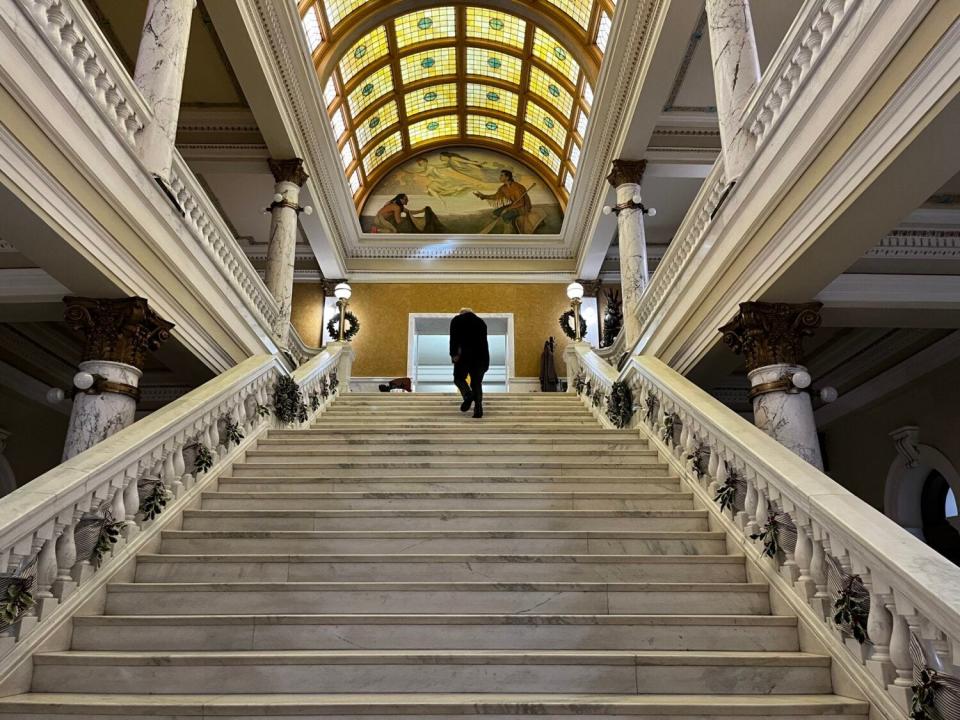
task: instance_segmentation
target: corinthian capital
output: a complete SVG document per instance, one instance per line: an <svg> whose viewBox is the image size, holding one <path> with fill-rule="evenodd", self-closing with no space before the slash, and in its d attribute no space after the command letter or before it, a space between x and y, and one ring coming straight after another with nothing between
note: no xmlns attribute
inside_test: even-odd
<svg viewBox="0 0 960 720"><path fill-rule="evenodd" d="M606 177L609 183L615 188L625 184L641 184L642 179L647 162L646 160L628 160L618 159L613 161L611 173Z"/></svg>
<svg viewBox="0 0 960 720"><path fill-rule="evenodd" d="M98 299L81 297L65 297L65 320L69 327L84 334L85 338L82 361L97 360L124 363L142 370L146 353L156 348L169 337L174 324L160 318L149 306L145 298Z"/></svg>
<svg viewBox="0 0 960 720"><path fill-rule="evenodd" d="M268 164L276 182L289 182L301 186L306 182L309 177L304 168L302 159L298 158L291 158L293 159L281 160L268 159Z"/></svg>
<svg viewBox="0 0 960 720"><path fill-rule="evenodd" d="M737 353L745 356L747 371L774 364L788 364L799 365L803 364L802 339L811 334L821 323L820 311L822 304L818 302L797 304L754 302L740 303L740 311L732 321L718 329L723 333L723 341Z"/></svg>

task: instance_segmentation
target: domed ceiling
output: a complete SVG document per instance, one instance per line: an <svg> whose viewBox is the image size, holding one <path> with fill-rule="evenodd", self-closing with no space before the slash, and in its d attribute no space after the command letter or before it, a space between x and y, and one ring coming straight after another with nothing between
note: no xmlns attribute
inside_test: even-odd
<svg viewBox="0 0 960 720"><path fill-rule="evenodd" d="M496 7L453 4L411 10L411 4L377 0L309 0L300 6L303 27L323 89L323 97L353 201L358 209L380 179L403 162L431 147L473 145L499 150L534 168L565 205L572 191L593 103L593 94L615 7L611 0L514 0Z"/></svg>

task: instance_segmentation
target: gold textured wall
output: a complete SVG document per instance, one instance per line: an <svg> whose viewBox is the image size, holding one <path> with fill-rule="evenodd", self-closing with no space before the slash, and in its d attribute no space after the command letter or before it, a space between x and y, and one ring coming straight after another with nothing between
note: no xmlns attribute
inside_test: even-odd
<svg viewBox="0 0 960 720"><path fill-rule="evenodd" d="M357 356L353 371L354 376L399 377L407 374L408 322L410 313L454 313L466 305L479 313L513 313L515 337L515 372L518 377L537 377L543 344L550 335L558 340L555 356L558 375L566 374L561 352L568 342L559 327L558 318L569 307L564 284L543 284L351 283L353 290L350 307L361 323L360 333L353 341ZM293 286L292 323L306 343L316 346L321 343L323 294L320 284L298 283Z"/></svg>

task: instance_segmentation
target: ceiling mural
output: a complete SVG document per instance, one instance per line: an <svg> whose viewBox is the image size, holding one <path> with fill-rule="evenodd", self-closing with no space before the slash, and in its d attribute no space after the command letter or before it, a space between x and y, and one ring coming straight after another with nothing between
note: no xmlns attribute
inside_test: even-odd
<svg viewBox="0 0 960 720"><path fill-rule="evenodd" d="M544 178L515 156L484 147L461 147L447 146L426 151L396 166L381 179L367 196L360 217L362 231L373 233L416 233L502 235L523 234L558 234L563 223L563 210L559 199Z"/></svg>
<svg viewBox="0 0 960 720"><path fill-rule="evenodd" d="M309 0L301 4L302 26L320 73L328 115L348 184L358 208L364 208L364 217L375 202L368 197L375 186L379 203L395 169L429 148L463 145L484 146L534 167L541 195L565 206L573 186L593 102L593 91L615 8L614 0L516 0L516 13L465 4L424 8L363 25L363 19L387 4L379 0ZM553 228L557 213L552 211L540 226ZM362 26L362 36L347 38L349 29Z"/></svg>

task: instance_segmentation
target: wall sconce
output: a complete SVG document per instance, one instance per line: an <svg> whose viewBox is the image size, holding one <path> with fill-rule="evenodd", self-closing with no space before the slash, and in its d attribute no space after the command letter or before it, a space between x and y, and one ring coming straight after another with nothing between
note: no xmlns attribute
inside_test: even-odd
<svg viewBox="0 0 960 720"><path fill-rule="evenodd" d="M608 215L612 213L618 216L623 210L632 209L639 209L642 213L651 217L655 216L657 212L655 208L646 208L641 201L641 194L635 193L629 202L618 204L612 207L608 205L603 207L602 211L604 215Z"/></svg>
<svg viewBox="0 0 960 720"><path fill-rule="evenodd" d="M580 320L580 307L584 291L583 285L575 281L568 285L566 290L567 295L571 302L571 306L573 313L573 318L575 330L575 341L580 342L582 338L582 330Z"/></svg>
<svg viewBox="0 0 960 720"><path fill-rule="evenodd" d="M346 307L352 294L352 289L349 284L345 282L341 282L336 285L334 289L334 295L337 299L337 304L340 314L340 318L338 336L338 342L344 341Z"/></svg>

